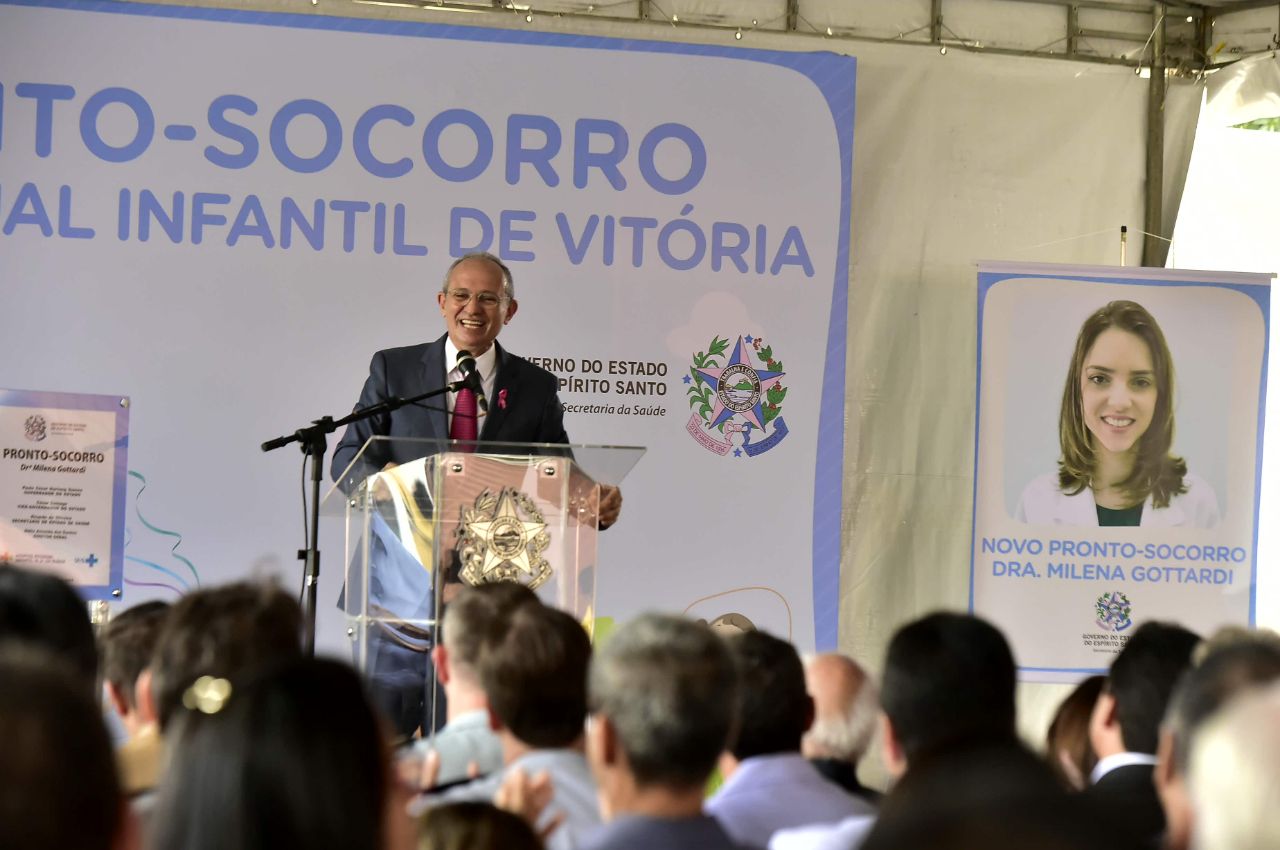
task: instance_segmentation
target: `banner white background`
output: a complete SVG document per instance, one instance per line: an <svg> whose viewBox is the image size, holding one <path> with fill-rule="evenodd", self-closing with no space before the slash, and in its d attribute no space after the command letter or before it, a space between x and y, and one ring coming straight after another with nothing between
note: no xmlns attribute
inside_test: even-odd
<svg viewBox="0 0 1280 850"><path fill-rule="evenodd" d="M201 581L208 584L256 572L298 577L293 550L302 543L298 454L257 452L258 442L354 403L374 349L435 339L443 329L433 297L452 251L475 247L479 228L450 212L468 207L529 236L487 246L512 258L520 310L501 342L523 356L662 364L667 372L642 395L628 394L607 374L610 392L564 392L566 404L612 407L616 412L567 416L573 440L648 445L650 452L626 483L623 521L603 539L599 609L614 618L656 607L713 617L736 611L807 646L815 640L813 565L834 586L838 567L845 309L854 71L850 58L615 42L387 23L378 25L168 8L103 6L113 12L0 5L3 136L0 140L0 271L6 299L0 330L11 350L0 383L22 388L118 392L132 396L131 487L126 588L130 602ZM720 457L699 446L683 429L691 414L682 377L714 337L763 339L782 363L788 437L758 457ZM344 639L335 610L341 537L331 528L324 538L321 644L337 650ZM510 165L508 120L531 115L522 145L536 149L559 134L560 150L543 165ZM284 247L285 198L311 220L317 203L326 208L322 248L314 247L296 221ZM373 106L400 107L372 129L362 166L357 121ZM460 110L437 137L442 167L424 149L424 127L446 110ZM611 183L608 168L581 168L583 160L621 146L628 145ZM834 644L836 596L832 588L817 631ZM409 166L399 177L371 175L368 157ZM485 162L484 133L492 135L492 161L463 175L468 161ZM644 416L617 412L623 404L662 411ZM176 223L169 227L139 207L159 208ZM588 247L576 256L593 215L598 223ZM341 130L326 136L330 114Z"/></svg>

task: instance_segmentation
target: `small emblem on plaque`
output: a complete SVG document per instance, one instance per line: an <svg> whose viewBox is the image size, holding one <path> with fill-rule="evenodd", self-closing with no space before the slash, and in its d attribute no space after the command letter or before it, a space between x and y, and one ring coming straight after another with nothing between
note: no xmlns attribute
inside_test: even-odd
<svg viewBox="0 0 1280 850"><path fill-rule="evenodd" d="M552 576L552 566L542 555L551 543L543 516L528 496L511 488L502 488L496 496L487 489L478 496L473 506L463 506L458 550L462 564L461 579L471 585L503 581L517 581L535 590Z"/></svg>

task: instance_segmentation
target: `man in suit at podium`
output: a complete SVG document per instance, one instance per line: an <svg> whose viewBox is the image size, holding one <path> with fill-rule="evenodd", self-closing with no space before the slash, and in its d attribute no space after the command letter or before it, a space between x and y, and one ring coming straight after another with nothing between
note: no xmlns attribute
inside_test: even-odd
<svg viewBox="0 0 1280 850"><path fill-rule="evenodd" d="M514 318L518 308L510 269L492 253L472 253L459 258L449 268L437 301L447 332L433 342L379 351L371 359L370 372L356 406L363 409L393 397L410 398L465 378L458 352L467 352L474 360L475 377L466 389L349 424L333 454L330 474L345 492L351 492L370 475L415 459L425 452L420 444L375 443L353 464L363 444L373 436L501 442L569 443L555 375L505 350L497 341L500 330ZM415 711L420 716L424 687L432 681L427 647L410 639L371 647L367 671L376 697L401 732L413 732ZM623 498L617 487L603 487L598 508L599 527L605 530L617 520ZM381 551L394 561L410 557L383 540Z"/></svg>

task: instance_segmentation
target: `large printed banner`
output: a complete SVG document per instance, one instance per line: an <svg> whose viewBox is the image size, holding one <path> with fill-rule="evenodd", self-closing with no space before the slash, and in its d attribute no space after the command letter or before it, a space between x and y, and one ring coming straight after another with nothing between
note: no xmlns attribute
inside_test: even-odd
<svg viewBox="0 0 1280 850"><path fill-rule="evenodd" d="M1174 620L1204 634L1224 625L1253 623L1257 532L1267 354L1270 278L1263 275L1169 270L986 263L978 268L979 386L971 608L1001 626L1011 638L1024 679L1061 682L1106 669L1135 627L1148 620Z"/></svg>
<svg viewBox="0 0 1280 850"><path fill-rule="evenodd" d="M0 334L12 355L0 363L0 384L83 392L118 388L133 397L126 586L127 601L259 572L296 580L301 523L297 454L258 452L262 440L352 408L374 350L436 339L444 330L435 296L451 258L476 249L498 253L513 267L519 310L500 342L559 375L569 433L575 442L644 445L649 452L625 483L623 520L602 538L598 611L618 619L649 608L682 611L728 626L757 625L810 645L833 646L836 637L854 64L848 57L602 39L400 22L107 3L32 3L0 1ZM340 530L324 528L320 640L339 645Z"/></svg>

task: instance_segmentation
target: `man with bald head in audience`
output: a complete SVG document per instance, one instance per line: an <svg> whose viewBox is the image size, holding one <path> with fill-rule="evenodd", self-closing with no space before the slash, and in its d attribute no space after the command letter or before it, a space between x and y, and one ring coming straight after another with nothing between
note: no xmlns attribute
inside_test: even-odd
<svg viewBox="0 0 1280 850"><path fill-rule="evenodd" d="M880 799L879 793L862 785L857 776L857 767L868 748L874 732L879 705L877 688L864 669L850 657L837 653L830 653L806 657L805 662L806 687L814 705L814 721L802 739L802 753L825 777L854 795L873 803Z"/></svg>
<svg viewBox="0 0 1280 850"><path fill-rule="evenodd" d="M727 641L741 680L738 700L739 732L719 760L725 782L705 806L737 843L763 847L777 830L819 823L835 823L851 816L872 814L874 807L826 780L801 754L801 738L814 719L813 702L806 690L803 665L792 644L758 630L732 635Z"/></svg>
<svg viewBox="0 0 1280 850"><path fill-rule="evenodd" d="M917 787L934 782L931 765L975 760L1002 765L994 774L1009 776L1005 783L986 783L953 789L949 796L955 810L1008 797L1009 787L1033 790L1038 768L1042 787L1057 788L1046 765L1019 746L1015 725L1016 664L1004 635L989 622L968 614L937 611L899 627L887 647L880 693L880 731L885 765L895 782L915 779ZM771 850L847 850L858 846L887 816L893 824L895 791L891 790L878 821L870 816L848 818L835 825L779 832L769 844Z"/></svg>

